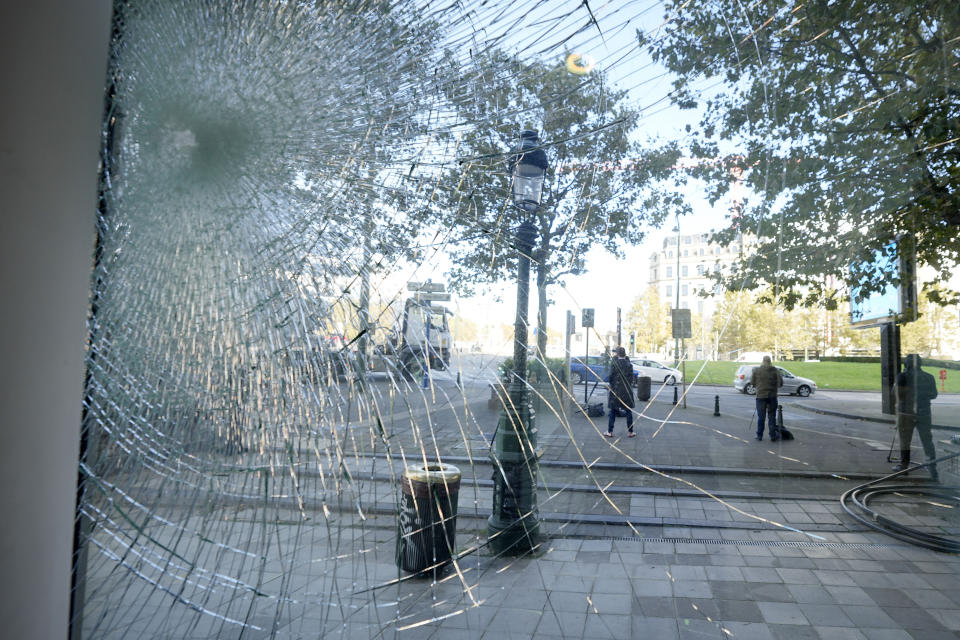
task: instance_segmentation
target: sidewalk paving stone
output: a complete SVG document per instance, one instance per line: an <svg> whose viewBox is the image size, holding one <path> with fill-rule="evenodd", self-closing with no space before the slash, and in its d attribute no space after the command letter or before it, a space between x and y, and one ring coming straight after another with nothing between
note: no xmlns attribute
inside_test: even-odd
<svg viewBox="0 0 960 640"><path fill-rule="evenodd" d="M805 625L809 623L808 622L798 604L787 602L770 602L760 601L756 603L766 623L780 624Z"/></svg>
<svg viewBox="0 0 960 640"><path fill-rule="evenodd" d="M726 621L722 621L719 625L729 633L725 636L744 640L778 640L770 625L762 622Z"/></svg>
<svg viewBox="0 0 960 640"><path fill-rule="evenodd" d="M840 605L819 603L801 603L799 606L805 617L811 625L816 626L843 627L854 626L852 621Z"/></svg>
<svg viewBox="0 0 960 640"><path fill-rule="evenodd" d="M866 636L858 629L846 627L834 627L816 626L814 628L821 640L865 640Z"/></svg>

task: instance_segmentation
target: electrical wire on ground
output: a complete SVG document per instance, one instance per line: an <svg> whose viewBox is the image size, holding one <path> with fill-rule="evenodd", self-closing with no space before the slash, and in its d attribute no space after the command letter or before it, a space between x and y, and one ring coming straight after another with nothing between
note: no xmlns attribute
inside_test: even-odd
<svg viewBox="0 0 960 640"><path fill-rule="evenodd" d="M848 514L861 523L875 530L908 543L937 551L952 553L960 553L960 540L930 533L905 525L885 516L868 506L869 502L877 497L892 494L903 496L922 496L931 497L960 504L960 488L943 486L935 483L925 484L880 484L916 470L960 456L958 452L923 463L916 464L905 469L853 488L845 492L841 498L841 505Z"/></svg>

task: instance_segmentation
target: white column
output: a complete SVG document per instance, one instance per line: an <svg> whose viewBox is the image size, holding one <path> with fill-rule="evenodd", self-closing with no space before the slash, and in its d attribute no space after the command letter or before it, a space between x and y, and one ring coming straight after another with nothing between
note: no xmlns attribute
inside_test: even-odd
<svg viewBox="0 0 960 640"><path fill-rule="evenodd" d="M3 201L0 234L0 288L2 292L2 368L3 428L0 432L0 559L0 618L5 638L67 638L68 627L71 556L84 369L83 362L97 195L98 139L103 102L111 4L108 0L35 0L0 3L0 54L4 95L0 115L0 193Z"/></svg>

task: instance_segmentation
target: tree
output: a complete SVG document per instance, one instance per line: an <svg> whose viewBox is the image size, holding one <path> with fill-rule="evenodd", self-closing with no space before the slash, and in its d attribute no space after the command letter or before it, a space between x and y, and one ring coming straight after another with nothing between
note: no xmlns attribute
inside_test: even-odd
<svg viewBox="0 0 960 640"><path fill-rule="evenodd" d="M627 332L635 332L636 350L641 353L658 353L671 338L670 309L670 304L661 298L656 286L651 285L641 294L635 298L626 318Z"/></svg>
<svg viewBox="0 0 960 640"><path fill-rule="evenodd" d="M711 200L722 198L739 174L759 197L744 203L738 224L715 235L716 240L729 245L743 230L758 234L757 254L750 257L750 288L777 283L772 295L787 306L824 300L824 275L862 286L865 295L897 279L895 261L876 271L869 267L879 253L891 254L891 243L899 232L915 235L918 261L935 268L933 283L947 281L960 262L960 146L955 142L960 136L960 3L931 0L897 0L833 2L818 0L796 6L770 0L749 3L748 9L735 0L711 0L695 3L667 0L665 24L652 35L637 34L642 47L676 76L671 100L683 109L703 108L701 126L691 134L690 153L699 158L724 158L694 165L687 170L708 182ZM941 302L957 301L957 293L931 287L927 290ZM697 93L702 79L722 81L720 90L706 94ZM746 262L728 284L743 277Z"/></svg>
<svg viewBox="0 0 960 640"><path fill-rule="evenodd" d="M736 356L736 351L773 351L775 341L772 333L773 327L781 323L773 321L773 310L771 305L758 304L753 295L748 292L727 291L714 312L713 321L714 330L719 333L719 348L721 353Z"/></svg>
<svg viewBox="0 0 960 640"><path fill-rule="evenodd" d="M476 323L463 315L454 315L450 323L451 332L455 340L459 342L476 342L479 335L478 327Z"/></svg>
<svg viewBox="0 0 960 640"><path fill-rule="evenodd" d="M655 194L651 188L644 203L638 202L650 180L667 176L679 153L669 145L655 153L646 152L631 138L640 114L626 103L626 93L610 87L601 71L584 76L568 73L563 65L519 61L493 50L465 74L466 81L444 86L445 95L463 124L458 131L457 166L441 175L433 207L419 211L461 242L450 257L453 264L449 274L451 288L469 295L478 284L515 280L517 259L513 233L521 218L511 205L509 163L521 129L536 128L550 160L543 204L532 217L537 236L533 258L538 298L537 346L543 354L547 339L548 287L567 275L584 273L586 252L599 246L619 256L624 243L637 243L642 239L641 220L659 222L667 205L681 206L676 192Z"/></svg>
<svg viewBox="0 0 960 640"><path fill-rule="evenodd" d="M901 349L904 354L911 353L917 353L925 357L932 356L941 356L955 348L960 337L960 323L956 307L950 308L932 304L927 300L936 296L920 296L918 307L918 317L917 321L903 325L901 329Z"/></svg>

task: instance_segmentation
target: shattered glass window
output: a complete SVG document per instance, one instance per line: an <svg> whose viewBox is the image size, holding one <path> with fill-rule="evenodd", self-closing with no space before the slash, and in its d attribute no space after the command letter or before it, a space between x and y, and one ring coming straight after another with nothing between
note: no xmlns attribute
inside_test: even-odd
<svg viewBox="0 0 960 640"><path fill-rule="evenodd" d="M960 320L958 293L960 15L952 3L826 3L483 1L116 0L106 83L78 495L71 632L75 638L546 637L946 637L960 630L957 493L960 446ZM686 251L717 256L687 322L672 308L688 265L658 269L682 234ZM514 173L535 182L547 162L538 204L513 205ZM896 289L879 316L852 324L849 309ZM781 387L767 357L791 373Z"/></svg>

